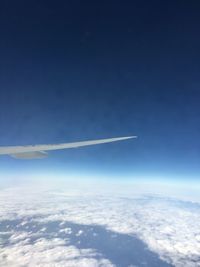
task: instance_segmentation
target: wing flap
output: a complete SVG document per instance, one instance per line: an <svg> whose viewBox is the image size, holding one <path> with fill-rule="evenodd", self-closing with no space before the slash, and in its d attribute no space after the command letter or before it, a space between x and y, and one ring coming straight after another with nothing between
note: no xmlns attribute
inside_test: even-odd
<svg viewBox="0 0 200 267"><path fill-rule="evenodd" d="M40 159L44 158L48 156L48 153L47 153L43 151L38 151L34 152L28 152L20 153L10 154L11 157L18 159Z"/></svg>

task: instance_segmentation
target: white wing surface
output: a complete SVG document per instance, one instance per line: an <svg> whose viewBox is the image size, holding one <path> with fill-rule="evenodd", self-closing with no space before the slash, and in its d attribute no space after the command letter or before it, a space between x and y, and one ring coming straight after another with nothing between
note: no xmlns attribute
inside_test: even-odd
<svg viewBox="0 0 200 267"><path fill-rule="evenodd" d="M64 149L72 148L76 148L86 146L101 144L119 141L125 140L133 138L137 138L137 136L130 136L128 137L123 137L104 139L87 141L83 141L70 143L55 144L39 145L19 146L10 146L0 147L0 155L9 155L15 158L24 159L43 158L47 156L47 152L45 151Z"/></svg>

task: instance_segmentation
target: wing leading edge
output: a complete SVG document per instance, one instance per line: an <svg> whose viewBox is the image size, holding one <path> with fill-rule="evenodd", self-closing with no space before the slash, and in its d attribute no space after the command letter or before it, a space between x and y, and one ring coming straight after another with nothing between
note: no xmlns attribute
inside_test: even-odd
<svg viewBox="0 0 200 267"><path fill-rule="evenodd" d="M0 147L0 155L9 155L15 158L24 159L43 158L47 156L47 152L45 151L65 149L74 148L76 148L86 146L101 144L119 141L135 138L137 138L137 136L130 136L126 137L122 137L105 139L87 141L83 141L70 143L54 144L42 145L18 146L14 146Z"/></svg>

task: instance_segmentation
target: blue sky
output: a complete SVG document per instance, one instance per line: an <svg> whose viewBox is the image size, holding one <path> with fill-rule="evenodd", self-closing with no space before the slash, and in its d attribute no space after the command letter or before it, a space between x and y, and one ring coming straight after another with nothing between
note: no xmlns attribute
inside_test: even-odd
<svg viewBox="0 0 200 267"><path fill-rule="evenodd" d="M0 172L31 173L33 170L40 173L50 170L55 173L60 172L64 174L75 173L121 177L126 178L140 176L151 177L155 176L181 179L199 178L200 142L199 138L200 122L200 89L199 68L200 54L199 50L200 38L198 31L200 24L198 3L194 4L171 1L164 3L157 1L143 1L132 3L128 1L102 1L98 3L91 1L56 1L34 1L16 3L16 1L2 1L0 23L5 26L0 30L2 41L0 45L0 145L19 145L63 142L131 135L139 135L138 139L125 142L65 151L53 152L48 159L33 161L17 161L4 156L0 158Z"/></svg>

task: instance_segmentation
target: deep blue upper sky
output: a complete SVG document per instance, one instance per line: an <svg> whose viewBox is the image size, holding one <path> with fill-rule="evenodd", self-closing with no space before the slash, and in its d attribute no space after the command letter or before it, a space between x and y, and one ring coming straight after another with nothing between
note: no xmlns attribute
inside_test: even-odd
<svg viewBox="0 0 200 267"><path fill-rule="evenodd" d="M26 1L2 0L0 6L0 145L18 145L61 142L131 135L138 135L139 139L116 144L110 144L76 150L53 152L48 160L27 162L1 157L0 162L1 170L12 169L17 171L25 169L44 170L61 170L65 172L72 170L99 173L153 175L169 176L184 175L188 177L200 175L200 65L200 4L197 0L192 2L184 1L76 1Z"/></svg>

